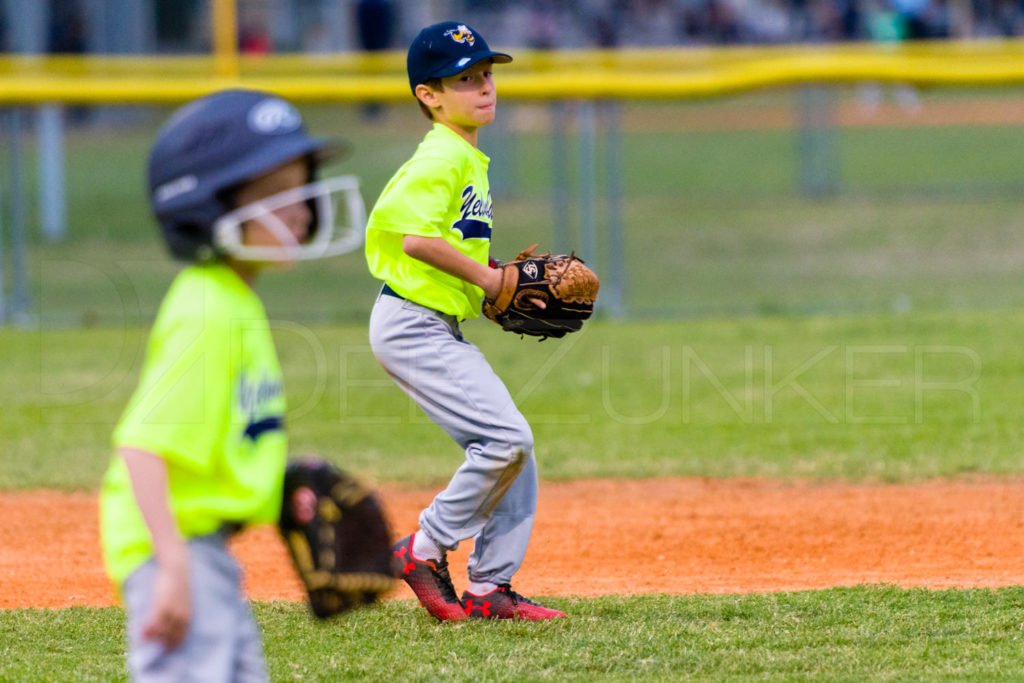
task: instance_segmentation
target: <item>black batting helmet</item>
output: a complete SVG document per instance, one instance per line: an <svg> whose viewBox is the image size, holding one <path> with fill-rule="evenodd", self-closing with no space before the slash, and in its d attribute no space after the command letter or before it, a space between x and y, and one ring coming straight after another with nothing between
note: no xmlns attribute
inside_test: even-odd
<svg viewBox="0 0 1024 683"><path fill-rule="evenodd" d="M317 162L340 153L339 145L307 134L300 114L294 106L273 94L254 90L232 89L217 92L197 99L179 108L160 129L149 156L148 179L150 203L171 253L178 259L201 260L221 251L213 235L213 227L218 218L235 208L229 204L230 191L248 180L256 178L293 159L307 157L314 171Z"/></svg>

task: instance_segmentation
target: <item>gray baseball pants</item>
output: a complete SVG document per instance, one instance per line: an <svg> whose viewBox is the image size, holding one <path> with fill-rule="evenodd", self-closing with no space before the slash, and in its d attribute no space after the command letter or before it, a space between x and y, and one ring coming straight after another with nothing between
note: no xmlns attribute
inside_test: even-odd
<svg viewBox="0 0 1024 683"><path fill-rule="evenodd" d="M127 613L128 663L133 681L162 682L225 682L254 683L268 680L259 632L247 600L242 592L242 571L227 549L225 536L217 533L188 540L192 617L185 640L177 649L168 652L162 644L142 637L142 627L150 613L157 570L156 561L151 559L134 571L124 582L122 590Z"/></svg>
<svg viewBox="0 0 1024 683"><path fill-rule="evenodd" d="M468 564L469 580L500 584L509 582L524 560L536 512L538 482L531 429L515 405L504 383L494 372L480 350L461 336L457 319L407 300L381 293L371 313L369 332L373 353L395 382L417 403L430 419L446 431L465 451L465 459L448 484L419 516L420 527L440 546L453 551L463 539L476 539Z"/></svg>

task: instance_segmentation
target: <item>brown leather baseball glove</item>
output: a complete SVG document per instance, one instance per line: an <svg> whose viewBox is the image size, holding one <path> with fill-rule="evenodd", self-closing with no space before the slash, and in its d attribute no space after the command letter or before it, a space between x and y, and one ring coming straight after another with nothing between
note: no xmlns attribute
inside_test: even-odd
<svg viewBox="0 0 1024 683"><path fill-rule="evenodd" d="M534 255L533 250L537 248L536 244L518 254L514 261L500 265L502 272L502 287L495 299L486 299L483 305L483 313L505 330L523 335L558 338L581 329L583 322L592 315L599 286L598 277L575 254L554 256L550 254ZM545 304L544 309L535 304L539 300Z"/></svg>

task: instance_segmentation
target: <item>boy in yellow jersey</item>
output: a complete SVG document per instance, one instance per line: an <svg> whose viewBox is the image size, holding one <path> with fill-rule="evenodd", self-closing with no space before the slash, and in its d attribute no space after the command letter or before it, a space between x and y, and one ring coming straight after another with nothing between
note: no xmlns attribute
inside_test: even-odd
<svg viewBox="0 0 1024 683"><path fill-rule="evenodd" d="M411 159L395 173L374 207L367 225L366 252L370 272L385 283L371 314L370 339L376 357L399 386L465 450L465 460L446 487L419 516L420 528L393 547L403 569L401 574L429 613L442 622L471 618L547 619L567 616L562 612L539 605L513 592L510 582L523 560L531 534L536 509L538 484L531 429L481 352L461 336L459 321L479 316L484 296L494 297L500 288L501 274L488 266L492 219L492 203L487 174L489 159L477 148L477 129L494 121L496 102L492 64L511 62L511 56L490 50L482 36L463 23L445 22L423 29L409 48L407 63L410 88L433 125ZM469 585L459 600L447 569L446 552L471 537L476 542L468 565Z"/></svg>
<svg viewBox="0 0 1024 683"><path fill-rule="evenodd" d="M287 442L284 429L285 399L280 368L264 307L252 286L267 265L336 253L345 235L335 235L331 195L340 190L336 179L311 184L318 163L335 150L333 144L307 135L295 107L271 94L231 89L203 97L177 110L159 132L149 158L150 203L172 255L192 263L180 272L166 294L152 329L139 384L113 434L114 454L100 494L100 524L105 564L127 607L128 665L134 680L259 681L267 678L258 629L242 592L239 566L225 548L229 535L246 524L277 521L280 511Z"/></svg>

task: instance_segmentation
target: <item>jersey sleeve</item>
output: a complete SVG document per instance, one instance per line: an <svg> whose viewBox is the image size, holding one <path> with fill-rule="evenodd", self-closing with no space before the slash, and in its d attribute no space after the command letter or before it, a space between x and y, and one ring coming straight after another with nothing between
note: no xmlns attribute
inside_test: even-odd
<svg viewBox="0 0 1024 683"><path fill-rule="evenodd" d="M452 163L444 159L428 157L421 157L414 160L400 170L385 189L375 206L368 221L368 229L373 229L427 237L437 237L442 236L446 218L451 210L451 205L456 196L456 185L459 175Z"/></svg>
<svg viewBox="0 0 1024 683"><path fill-rule="evenodd" d="M226 323L200 315L177 319L154 331L147 352L146 363L138 386L113 436L114 445L139 448L155 453L169 462L197 472L206 472L210 469L230 422L233 384L230 353L230 330Z"/></svg>

